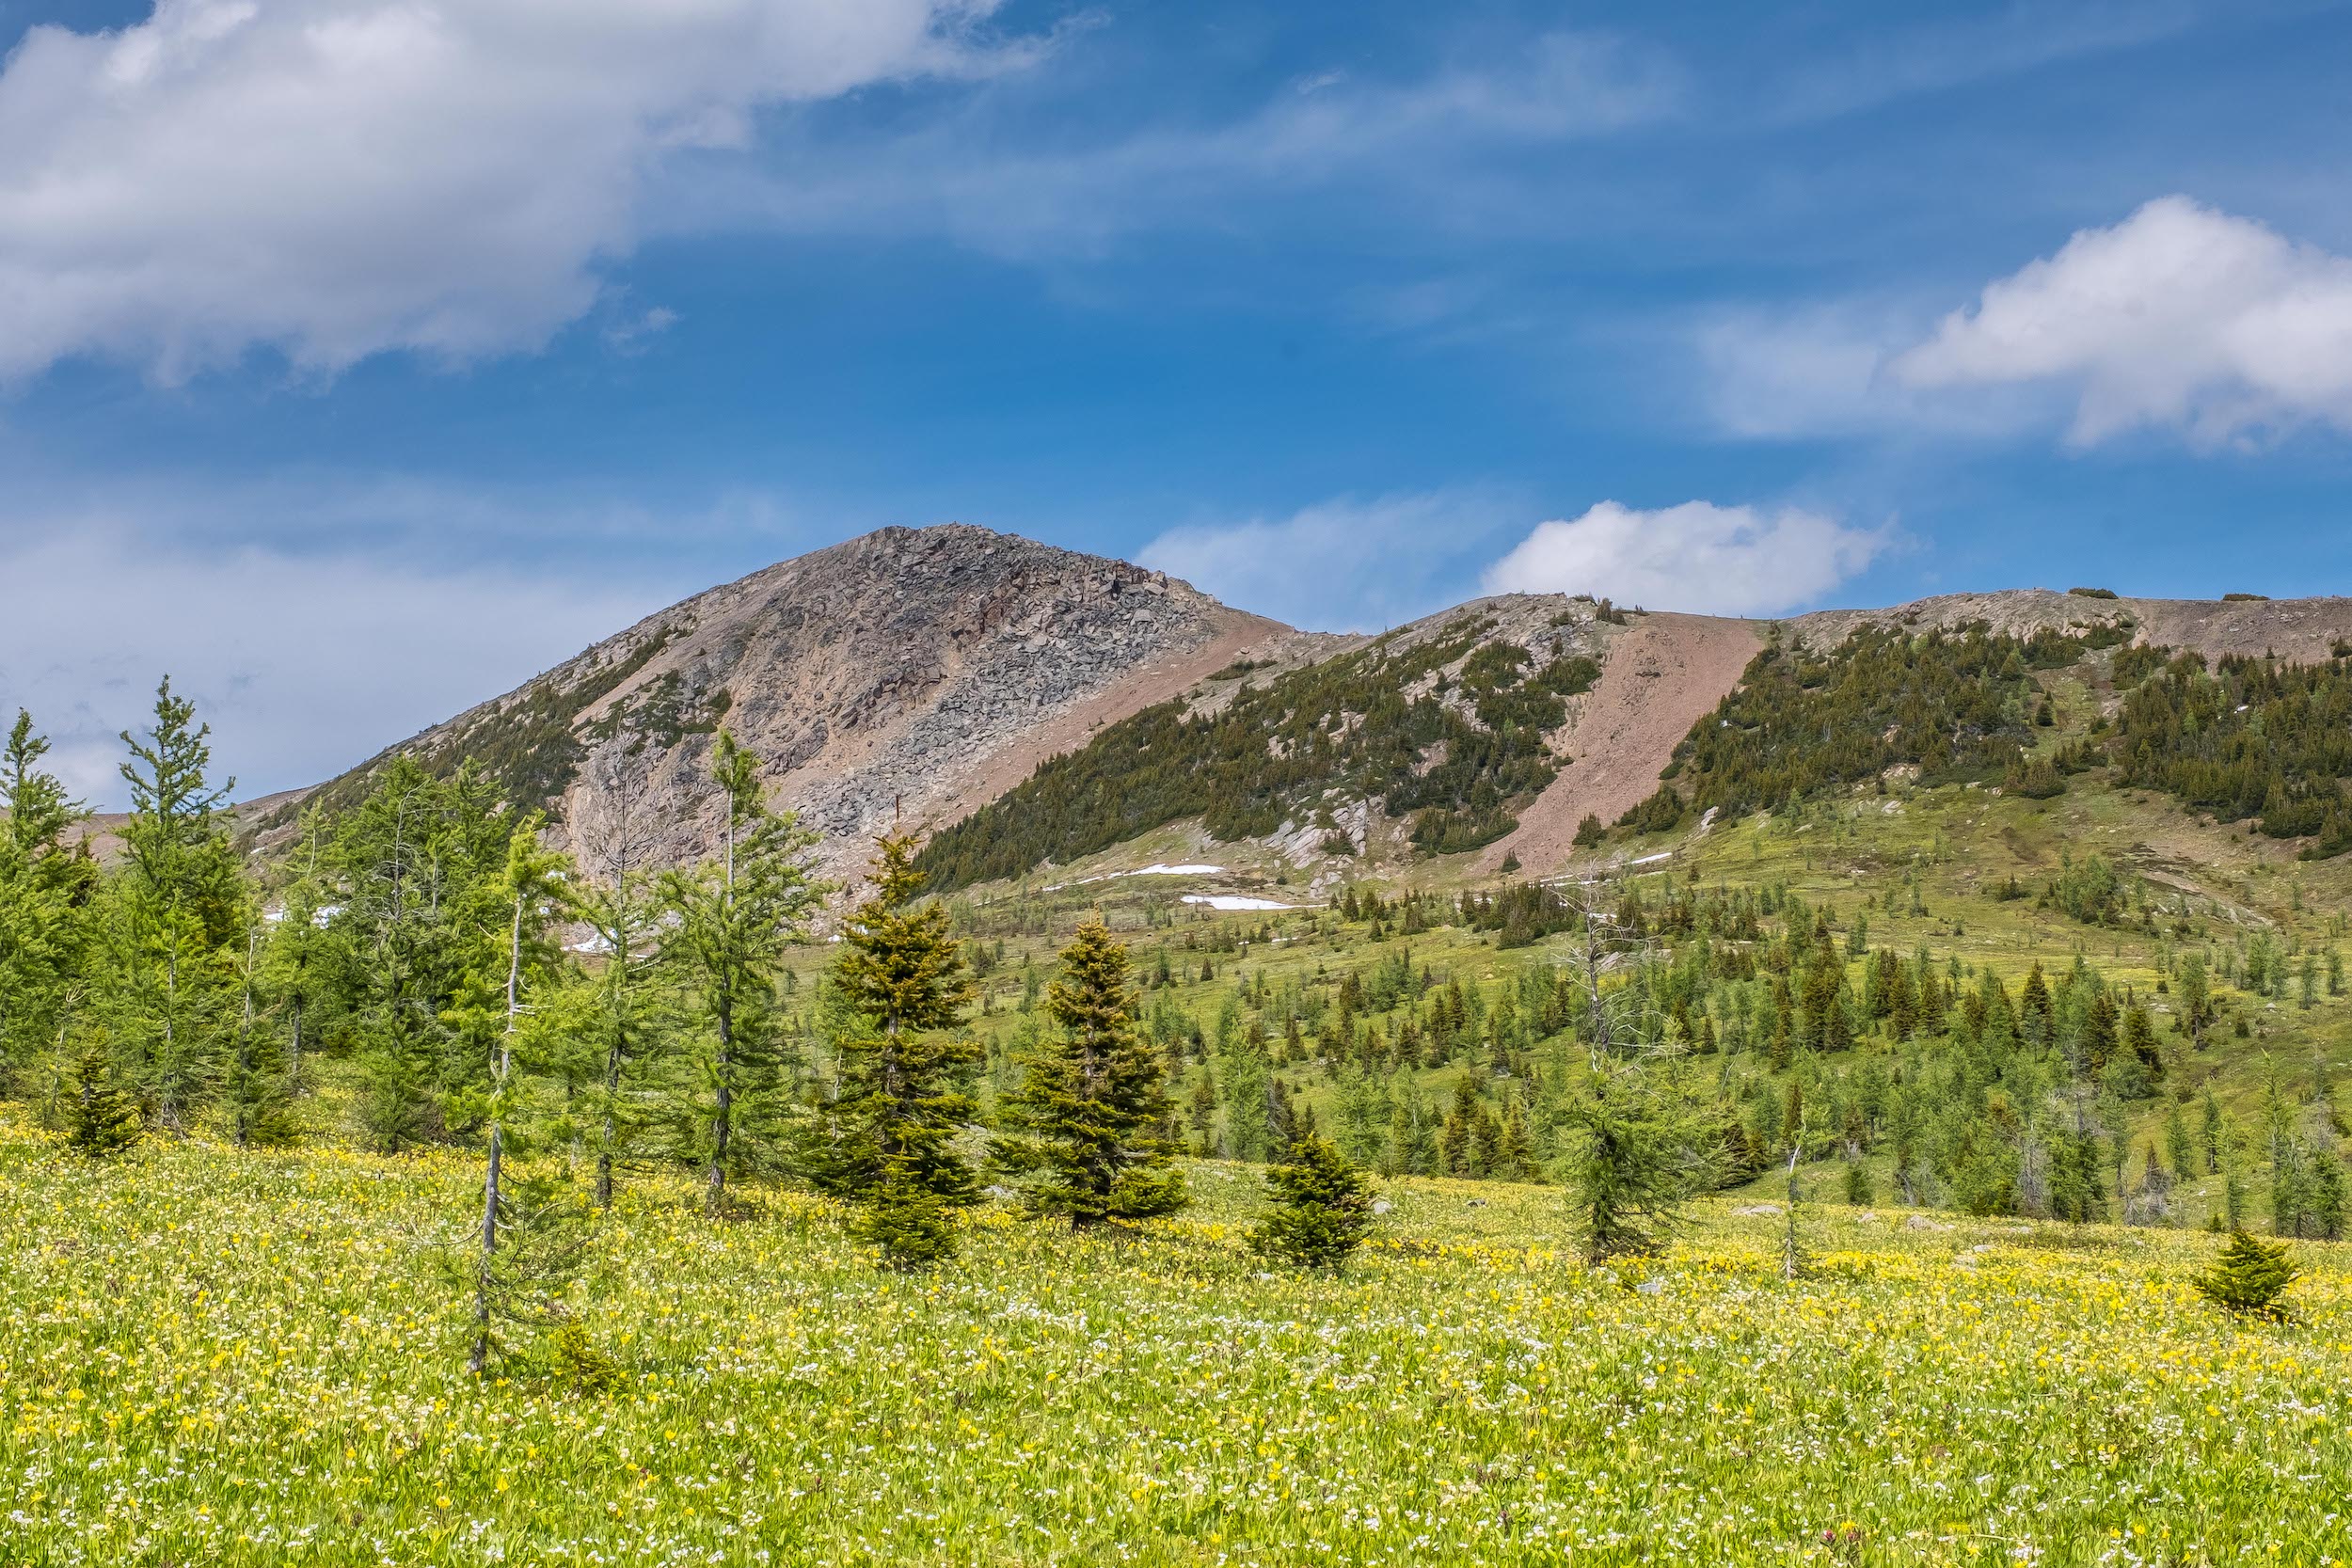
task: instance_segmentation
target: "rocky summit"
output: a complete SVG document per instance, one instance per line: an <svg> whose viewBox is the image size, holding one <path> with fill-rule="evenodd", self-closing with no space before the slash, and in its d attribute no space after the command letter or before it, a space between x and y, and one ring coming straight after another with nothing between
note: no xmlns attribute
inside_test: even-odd
<svg viewBox="0 0 2352 1568"><path fill-rule="evenodd" d="M520 805L542 808L582 847L628 829L656 863L703 853L720 807L707 778L715 735L722 723L761 758L775 799L825 836L820 857L834 875L854 870L876 832L952 819L1024 777L1043 755L1082 743L1094 728L1185 690L1222 666L1303 641L1283 626L1230 609L1182 582L1126 562L1073 552L974 526L890 528L780 563L664 610L527 683L396 746L322 789L329 801L356 796L382 762L405 752L437 768L476 758Z"/></svg>

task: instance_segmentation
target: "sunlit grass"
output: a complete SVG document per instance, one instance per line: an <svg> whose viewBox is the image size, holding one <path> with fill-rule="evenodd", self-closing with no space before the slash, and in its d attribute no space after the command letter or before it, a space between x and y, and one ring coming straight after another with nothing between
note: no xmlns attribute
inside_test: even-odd
<svg viewBox="0 0 2352 1568"><path fill-rule="evenodd" d="M2316 1560L2352 1551L2338 1500L2352 1471L2352 1314L2335 1247L2305 1246L2294 1323L2242 1327L2200 1303L2183 1282L2213 1246L2203 1235L1952 1220L1808 1209L1815 1274L1791 1286L1776 1276L1780 1219L1712 1205L1667 1259L1598 1274L1564 1253L1556 1192L1478 1181L1391 1183L1380 1242L1342 1278L1265 1274L1238 1240L1258 1201L1254 1172L1195 1166L1196 1212L1141 1235L1098 1241L983 1214L958 1266L928 1278L878 1273L819 1201L772 1191L748 1221L711 1224L682 1183L636 1183L605 1233L575 1310L628 1378L616 1396L580 1397L529 1364L478 1386L420 1242L464 1212L464 1162L153 1145L117 1167L89 1168L13 1123L0 1148L0 1560L11 1563L1210 1562L1796 1561L1924 1562Z"/></svg>

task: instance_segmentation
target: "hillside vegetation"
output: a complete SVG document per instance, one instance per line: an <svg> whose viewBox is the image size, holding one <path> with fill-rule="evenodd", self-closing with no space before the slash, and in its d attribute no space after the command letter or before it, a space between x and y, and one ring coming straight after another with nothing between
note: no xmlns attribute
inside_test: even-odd
<svg viewBox="0 0 2352 1568"><path fill-rule="evenodd" d="M1025 783L943 832L927 845L921 862L943 891L1020 873L1044 861L1069 862L1181 818L1200 817L1212 837L1232 841L1270 835L1289 823L1321 826L1341 852L1354 852L1334 813L1372 798L1410 825L1410 843L1426 853L1454 853L1491 843L1517 825L1511 807L1540 791L1556 774L1545 736L1566 719L1565 700L1591 689L1599 665L1584 653L1537 653L1496 638L1491 621L1464 616L1419 641L1381 638L1365 647L1257 683L1244 671L1237 689L1203 712L1179 698L1108 727L1082 750L1049 759Z"/></svg>

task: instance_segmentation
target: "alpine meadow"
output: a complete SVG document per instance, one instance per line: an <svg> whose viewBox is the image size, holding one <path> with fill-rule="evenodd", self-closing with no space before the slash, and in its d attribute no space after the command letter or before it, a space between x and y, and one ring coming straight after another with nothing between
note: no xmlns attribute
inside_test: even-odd
<svg viewBox="0 0 2352 1568"><path fill-rule="evenodd" d="M17 0L0 30L0 1568L2352 1568L2352 0L1810 0L1804 7L1618 0Z"/></svg>

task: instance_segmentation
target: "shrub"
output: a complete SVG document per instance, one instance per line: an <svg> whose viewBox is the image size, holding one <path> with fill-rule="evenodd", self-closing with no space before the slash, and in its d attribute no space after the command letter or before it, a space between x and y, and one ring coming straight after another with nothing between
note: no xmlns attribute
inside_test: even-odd
<svg viewBox="0 0 2352 1568"><path fill-rule="evenodd" d="M2284 1243L2266 1243L2241 1230L2233 1232L2212 1268L2190 1282L2211 1302L2231 1311L2249 1316L2280 1317L2280 1298L2298 1275Z"/></svg>
<svg viewBox="0 0 2352 1568"><path fill-rule="evenodd" d="M931 1267L955 1256L959 1238L953 1221L941 1199L895 1165L873 1196L850 1225L851 1234L858 1240L880 1249L884 1265L903 1273Z"/></svg>
<svg viewBox="0 0 2352 1568"><path fill-rule="evenodd" d="M1845 1173L1845 1197L1848 1204L1865 1208L1873 1202L1874 1196L1867 1168L1859 1160L1848 1162Z"/></svg>
<svg viewBox="0 0 2352 1568"><path fill-rule="evenodd" d="M1619 824L1638 833L1656 833L1670 831L1681 821L1686 804L1671 785L1662 785L1654 794L1628 810L1619 819Z"/></svg>
<svg viewBox="0 0 2352 1568"><path fill-rule="evenodd" d="M627 1380L616 1363L595 1345L582 1324L568 1318L556 1326L549 1337L549 1354L555 1379L577 1393L600 1397L617 1391Z"/></svg>
<svg viewBox="0 0 2352 1568"><path fill-rule="evenodd" d="M2070 595L2099 599L2113 600L2119 598L2117 593L2110 589L2092 587L2072 587L2067 591Z"/></svg>

